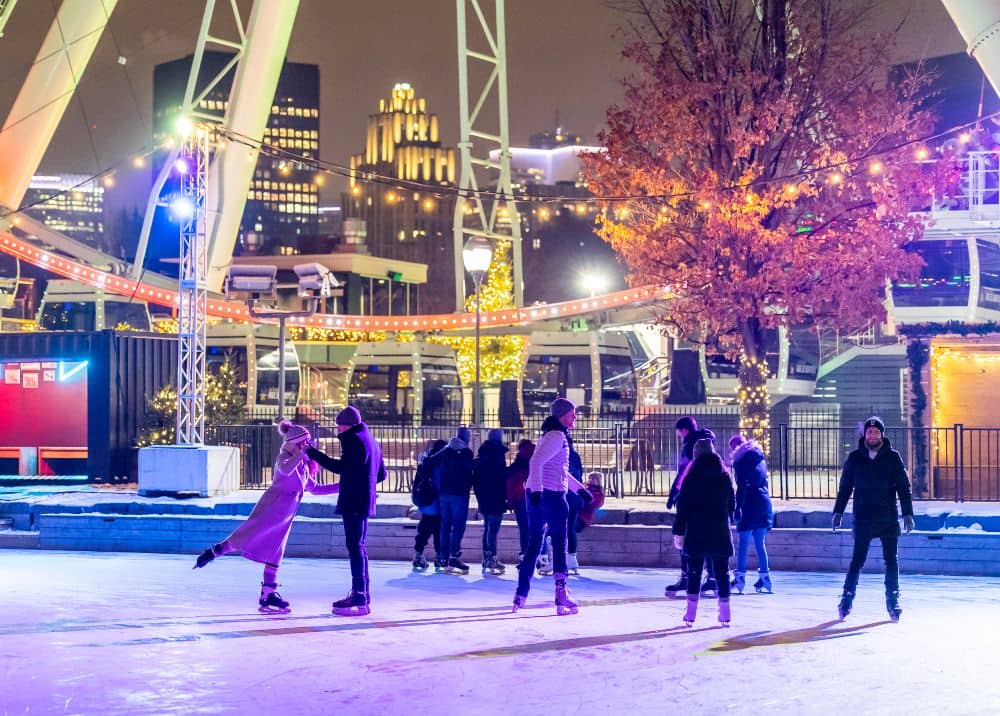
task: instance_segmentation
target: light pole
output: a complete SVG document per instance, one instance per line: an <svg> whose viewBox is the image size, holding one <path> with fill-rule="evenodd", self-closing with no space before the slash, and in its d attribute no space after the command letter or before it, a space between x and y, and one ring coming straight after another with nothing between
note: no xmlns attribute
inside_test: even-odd
<svg viewBox="0 0 1000 716"><path fill-rule="evenodd" d="M473 426L479 428L481 420L481 394L480 371L481 366L480 347L481 312L481 297L480 293L482 282L491 264L493 249L492 244L487 238L473 236L465 244L462 252L464 268L471 274L475 285L476 301L475 324L475 378L473 394Z"/></svg>
<svg viewBox="0 0 1000 716"><path fill-rule="evenodd" d="M603 292L607 287L607 280L603 275L599 274L590 273L582 275L582 282L584 286L589 292L590 297L594 298L598 292Z"/></svg>

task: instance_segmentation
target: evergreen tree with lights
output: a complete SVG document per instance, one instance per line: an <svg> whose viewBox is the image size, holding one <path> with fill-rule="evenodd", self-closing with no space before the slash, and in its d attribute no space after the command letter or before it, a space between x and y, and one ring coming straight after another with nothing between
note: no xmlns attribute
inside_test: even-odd
<svg viewBox="0 0 1000 716"><path fill-rule="evenodd" d="M587 186L597 195L628 197L608 205L598 230L627 263L630 283L669 286L671 295L666 320L683 334L739 361L740 428L765 445L769 436L767 333L781 327L806 326L855 330L885 318L885 289L889 282L916 275L922 260L907 248L923 233L923 218L911 212L926 210L932 195L941 196L955 174L951 162L926 162L930 152L919 140L930 133L933 119L921 106L928 78L918 72L887 81L893 36L870 37L865 7L833 0L714 0L610 0L623 14L630 39L622 54L637 70L625 80L625 100L608 110L608 129L599 137L607 152L582 155Z"/></svg>
<svg viewBox="0 0 1000 716"><path fill-rule="evenodd" d="M241 385L230 362L227 360L221 364L216 372L209 372L206 378L205 407L205 421L207 425L239 424L244 418L246 399L246 385ZM138 447L176 443L177 396L176 385L168 385L163 387L149 403L145 425L136 442Z"/></svg>

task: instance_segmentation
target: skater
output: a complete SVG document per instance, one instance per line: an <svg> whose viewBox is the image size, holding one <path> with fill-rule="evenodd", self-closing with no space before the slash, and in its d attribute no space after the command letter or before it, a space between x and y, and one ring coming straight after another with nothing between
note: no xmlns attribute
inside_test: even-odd
<svg viewBox="0 0 1000 716"><path fill-rule="evenodd" d="M421 515L417 528L414 546L415 553L412 565L414 572L425 572L430 565L422 553L432 538L436 555L440 550L440 508L439 504L440 470L425 464L427 456L437 452L447 445L446 441L438 439L431 446L428 451L421 454L418 460L418 473L427 472L414 478L414 489L427 490L427 495L418 499L422 502L428 502L424 505L417 505ZM427 480L426 486L418 485L423 480Z"/></svg>
<svg viewBox="0 0 1000 716"><path fill-rule="evenodd" d="M681 442L681 448L678 458L678 466L676 475L668 496L667 509L671 509L676 506L680 488L680 481L687 467L693 459L693 449L696 442L701 439L709 439L714 447L715 443L715 435L711 430L703 428L699 429L697 422L693 416L683 416L675 424L676 435ZM665 588L665 596L674 597L678 592L686 593L687 589L686 581L688 572L686 560L682 552L681 557L681 573L677 582ZM710 563L705 582L700 591L705 595L718 593L718 586Z"/></svg>
<svg viewBox="0 0 1000 716"><path fill-rule="evenodd" d="M277 574L287 543L292 523L304 491L319 495L335 494L339 491L339 484L320 485L314 480L319 468L305 453L311 437L306 429L289 421L282 421L277 427L284 441L274 465L272 483L262 495L248 518L223 541L206 550L198 557L194 569L202 568L217 557L232 553L239 553L246 558L264 565L259 605L260 613L290 613L290 604L277 593Z"/></svg>
<svg viewBox="0 0 1000 716"><path fill-rule="evenodd" d="M908 476L899 453L891 447L889 440L884 435L884 423L879 417L874 416L866 420L858 448L849 455L844 465L831 523L835 532L840 527L848 499L854 494L853 515L854 549L838 609L841 620L845 618L851 611L861 570L866 560L871 541L876 538L880 539L885 565L885 584L886 607L892 621L897 621L902 611L899 605L899 574L897 548L900 532L897 509L897 495L901 507L905 532L909 533L914 527L913 507Z"/></svg>
<svg viewBox="0 0 1000 716"><path fill-rule="evenodd" d="M553 563L555 587L555 603L558 614L576 613L577 604L571 600L566 587L566 536L568 508L565 494L569 491L588 493L580 496L587 502L592 499L584 486L569 474L569 449L568 432L575 426L576 408L572 402L564 398L557 398L550 405L550 415L542 424L542 433L530 462L528 479L525 485L528 505L529 544L519 567L519 577L512 610L516 611L525 605L537 556L542 546L543 535L547 524L553 547Z"/></svg>
<svg viewBox="0 0 1000 716"><path fill-rule="evenodd" d="M567 491L568 512L567 547L567 570L569 574L579 575L579 565L577 555L578 542L576 526L578 517L584 506L583 498L573 491ZM567 435L570 449L569 464L569 473L577 482L583 483L583 469L581 455L574 449L572 437Z"/></svg>
<svg viewBox="0 0 1000 716"><path fill-rule="evenodd" d="M768 489L766 462L762 446L754 440L747 440L741 435L735 435L730 438L731 462L736 482L736 527L738 535L737 562L731 587L741 595L745 587L745 579L750 540L754 543L758 566L758 579L753 586L757 592L773 593L765 542L766 533L773 525L773 511Z"/></svg>
<svg viewBox="0 0 1000 716"><path fill-rule="evenodd" d="M498 556L497 539L503 515L507 508L506 491L506 454L510 451L503 442L503 431L499 429L490 429L486 440L480 445L473 469L474 492L476 496L479 511L483 518L482 553L483 553L482 574L504 575L505 569Z"/></svg>
<svg viewBox="0 0 1000 716"><path fill-rule="evenodd" d="M530 460L535 450L535 444L530 439L521 439L518 443L517 450L514 461L508 466L506 474L507 498L509 507L514 511L519 533L519 566L526 551L529 540L529 534L526 499L525 494L525 483L528 477Z"/></svg>
<svg viewBox="0 0 1000 716"><path fill-rule="evenodd" d="M427 459L431 466L440 470L440 495L439 500L441 516L440 546L435 565L436 571L464 575L469 573L469 566L461 561L461 545L468 517L469 500L473 477L473 453L469 446L471 434L467 426L457 428L456 435L447 444L445 448L431 455Z"/></svg>
<svg viewBox="0 0 1000 716"><path fill-rule="evenodd" d="M693 449L694 460L690 463L680 481L676 518L672 527L675 545L686 559L688 568L687 581L687 609L683 619L689 627L695 620L699 601L699 586L703 568L707 562L711 562L718 580L719 622L728 627L730 620L730 586L728 578L728 560L734 554L729 524L735 508L735 497L730 477L709 438L698 439Z"/></svg>
<svg viewBox="0 0 1000 716"><path fill-rule="evenodd" d="M314 448L307 449L308 456L324 468L341 476L337 512L342 518L352 577L352 588L346 597L333 603L332 610L334 614L344 616L366 615L370 613L370 592L366 538L368 519L375 516L376 496L376 484L385 479L386 474L381 447L369 431L356 407L348 406L338 413L335 420L341 447L341 458L333 458Z"/></svg>

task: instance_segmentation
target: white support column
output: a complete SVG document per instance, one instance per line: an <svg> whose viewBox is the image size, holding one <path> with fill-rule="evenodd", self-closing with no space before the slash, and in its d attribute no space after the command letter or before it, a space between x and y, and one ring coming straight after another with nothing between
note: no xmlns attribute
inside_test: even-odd
<svg viewBox="0 0 1000 716"><path fill-rule="evenodd" d="M464 312L465 290L462 252L465 236L482 236L494 242L512 242L512 251L514 302L517 307L523 306L523 279L519 212L514 201L510 167L505 30L505 0L494 0L493 27L483 11L480 0L456 0L460 115L460 159L459 198L456 204L453 228L456 292L456 311ZM475 105L470 108L470 60L482 62L489 68L486 80L479 85ZM486 47L478 51L470 47L467 8L472 8L475 18L472 28L478 27ZM480 114L488 102L495 102L496 129L485 132ZM477 169L482 170L483 187L493 195L488 198L479 192L480 184L476 174ZM509 227L497 227L502 208L506 210ZM490 161L490 150L499 150L499 161ZM466 206L473 210L466 215Z"/></svg>
<svg viewBox="0 0 1000 716"><path fill-rule="evenodd" d="M186 139L180 155L187 164L187 170L182 177L181 198L190 203L191 214L182 222L179 284L178 329L178 403L176 441L178 445L204 445L207 294L205 281L207 262L206 230L207 224L207 208L206 185L210 132L200 125Z"/></svg>
<svg viewBox="0 0 1000 716"><path fill-rule="evenodd" d="M119 0L64 0L0 132L0 206L15 209L20 206L31 179L36 172L109 20ZM5 23L13 4L9 2L0 9L0 18Z"/></svg>
<svg viewBox="0 0 1000 716"><path fill-rule="evenodd" d="M968 54L978 62L995 90L1000 94L1000 4L993 0L941 0L966 43Z"/></svg>
<svg viewBox="0 0 1000 716"><path fill-rule="evenodd" d="M16 4L17 0L0 0L0 38L4 37L4 29Z"/></svg>

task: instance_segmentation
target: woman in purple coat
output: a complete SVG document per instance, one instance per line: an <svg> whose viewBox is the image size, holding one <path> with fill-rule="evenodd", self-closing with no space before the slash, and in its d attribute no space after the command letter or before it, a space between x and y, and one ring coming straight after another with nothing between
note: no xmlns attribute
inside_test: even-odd
<svg viewBox="0 0 1000 716"><path fill-rule="evenodd" d="M291 605L277 593L277 573L285 551L292 523L305 491L319 495L333 494L339 491L339 484L319 485L314 481L319 466L305 454L311 437L306 429L289 421L283 421L277 426L284 440L273 470L273 482L263 494L246 521L221 542L206 550L198 557L194 568L204 567L218 556L239 552L244 558L264 564L262 587L259 602L259 612L264 613L288 613Z"/></svg>

